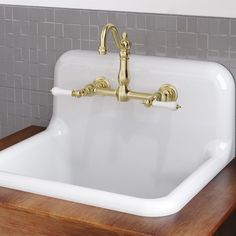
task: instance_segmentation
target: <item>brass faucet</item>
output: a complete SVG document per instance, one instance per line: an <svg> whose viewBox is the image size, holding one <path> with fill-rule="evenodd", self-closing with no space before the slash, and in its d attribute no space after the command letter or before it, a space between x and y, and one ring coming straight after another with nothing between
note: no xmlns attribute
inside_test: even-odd
<svg viewBox="0 0 236 236"><path fill-rule="evenodd" d="M115 46L119 49L120 61L120 66L118 76L118 81L119 85L117 89L112 89L108 80L104 77L100 76L90 84L79 90L73 90L71 96L79 98L85 96L101 95L112 96L116 96L119 101L125 102L131 99L137 99L142 100L144 104L148 107L152 106L154 101L169 102L177 100L178 96L177 90L173 85L167 84L162 85L158 91L152 94L148 93L138 92L132 91L129 89L130 75L128 66L131 44L128 38L128 35L125 31L122 35L122 38L120 39L118 31L114 24L108 23L102 28L99 50L100 55L106 55L108 51L107 42L107 36L110 30L111 31L115 42ZM180 106L176 104L176 109L180 108Z"/></svg>
<svg viewBox="0 0 236 236"><path fill-rule="evenodd" d="M120 50L119 56L120 54L120 66L118 76L118 80L119 86L116 92L118 92L116 94L118 101L126 101L130 100L128 95L129 91L128 87L130 80L130 75L128 65L129 56L130 52L131 44L129 40L128 41L128 36L126 32L125 31L122 35L122 39L120 40L119 34L117 29L113 24L109 23L103 27L101 34L101 40L99 50L100 55L104 55L107 54L108 49L107 44L107 36L109 32L110 31L111 31L115 42L115 46Z"/></svg>

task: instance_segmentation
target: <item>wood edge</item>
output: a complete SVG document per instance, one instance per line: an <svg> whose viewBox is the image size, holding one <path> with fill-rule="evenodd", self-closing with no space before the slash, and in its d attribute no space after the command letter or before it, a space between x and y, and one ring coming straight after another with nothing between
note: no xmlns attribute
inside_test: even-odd
<svg viewBox="0 0 236 236"><path fill-rule="evenodd" d="M9 147L26 139L45 130L46 128L44 127L32 125L17 132L9 135L1 139L0 140L0 151L1 151Z"/></svg>
<svg viewBox="0 0 236 236"><path fill-rule="evenodd" d="M2 208L8 210L13 210L36 216L47 218L60 221L60 222L64 222L70 224L77 224L80 226L87 228L87 227L91 227L95 229L100 230L106 231L112 233L117 233L122 235L133 236L153 236L153 234L151 234L143 233L132 230L125 229L120 227L116 227L99 224L92 222L84 220L84 221L80 219L78 220L77 220L59 215L48 213L44 211L37 211L28 209L23 207L19 207L15 205L9 204L4 204L0 203L0 208ZM25 192L17 190L19 193L20 191L22 195L28 192ZM40 195L38 195L44 197L46 196ZM33 195L37 195L39 194L35 194ZM78 203L76 204L81 204L79 203Z"/></svg>
<svg viewBox="0 0 236 236"><path fill-rule="evenodd" d="M220 227L220 225L221 227L226 220L227 222L227 220L231 215L232 214L235 212L236 208L236 201L233 205L232 203L232 208L231 206L227 212L225 212L225 213L219 220L215 226L211 231L211 234L214 235Z"/></svg>

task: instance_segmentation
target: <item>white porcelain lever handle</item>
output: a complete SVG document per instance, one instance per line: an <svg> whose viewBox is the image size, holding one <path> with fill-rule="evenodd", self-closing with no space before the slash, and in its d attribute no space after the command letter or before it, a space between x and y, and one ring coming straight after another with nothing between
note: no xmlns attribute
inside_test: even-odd
<svg viewBox="0 0 236 236"><path fill-rule="evenodd" d="M59 88L57 87L53 87L51 90L52 95L57 96L62 95L67 96L71 96L72 94L72 90L68 90Z"/></svg>
<svg viewBox="0 0 236 236"><path fill-rule="evenodd" d="M171 110L176 110L182 107L178 105L177 102L165 102L155 101L155 99L152 103L152 106L157 106L155 107L163 108Z"/></svg>

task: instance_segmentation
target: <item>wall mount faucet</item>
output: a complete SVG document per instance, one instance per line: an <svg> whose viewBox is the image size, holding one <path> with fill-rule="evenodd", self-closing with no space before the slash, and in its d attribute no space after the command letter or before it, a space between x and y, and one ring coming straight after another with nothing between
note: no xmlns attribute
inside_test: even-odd
<svg viewBox="0 0 236 236"><path fill-rule="evenodd" d="M120 61L120 66L118 76L118 80L119 86L116 91L116 94L118 101L128 101L129 99L129 91L128 87L130 80L130 75L128 65L129 58L131 45L131 42L129 41L127 33L125 31L122 35L122 39L120 39L119 34L117 29L113 24L109 23L103 27L101 34L100 44L99 51L100 55L104 55L107 54L108 50L107 43L107 36L110 30L112 32L113 38L115 42L115 45L120 52L119 51Z"/></svg>
<svg viewBox="0 0 236 236"><path fill-rule="evenodd" d="M144 105L147 107L149 107L157 105L161 107L171 107L172 110L174 105L174 110L181 108L177 103L170 104L170 102L176 102L178 97L178 93L176 88L170 84L165 84L161 86L157 92L151 93L139 92L133 91L129 89L130 76L129 69L129 58L131 46L131 43L128 38L128 35L125 31L120 39L118 30L114 24L108 23L103 28L101 34L100 41L100 45L98 50L100 55L106 55L108 51L107 40L107 36L110 31L112 33L116 48L119 50L120 62L120 66L118 76L118 87L114 89L110 86L109 80L103 76L97 77L92 83L87 85L83 88L79 90L73 90L70 95L78 98L86 96L102 95L107 96L113 96L117 97L117 100L121 102L126 102L131 99L135 99L142 100ZM59 92L59 90L56 91Z"/></svg>

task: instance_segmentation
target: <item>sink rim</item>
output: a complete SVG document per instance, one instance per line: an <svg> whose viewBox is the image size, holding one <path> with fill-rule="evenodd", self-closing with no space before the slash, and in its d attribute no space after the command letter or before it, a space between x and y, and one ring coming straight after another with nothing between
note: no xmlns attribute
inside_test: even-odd
<svg viewBox="0 0 236 236"><path fill-rule="evenodd" d="M144 198L115 193L97 189L70 184L52 180L49 180L26 176L0 170L0 186L37 194L47 196L79 203L118 211L148 217L164 216L173 214L177 212L181 209L217 175L227 164L229 161L226 154L221 156L211 157L201 165L178 185L168 194L165 196L157 198ZM12 152L17 152L17 149L39 139L43 139L45 135L55 134L55 130L49 126L46 130L30 138L12 146L0 152L0 156L4 157L4 153L10 156ZM191 194L182 194L186 192L191 192ZM18 157L12 157L13 159Z"/></svg>

